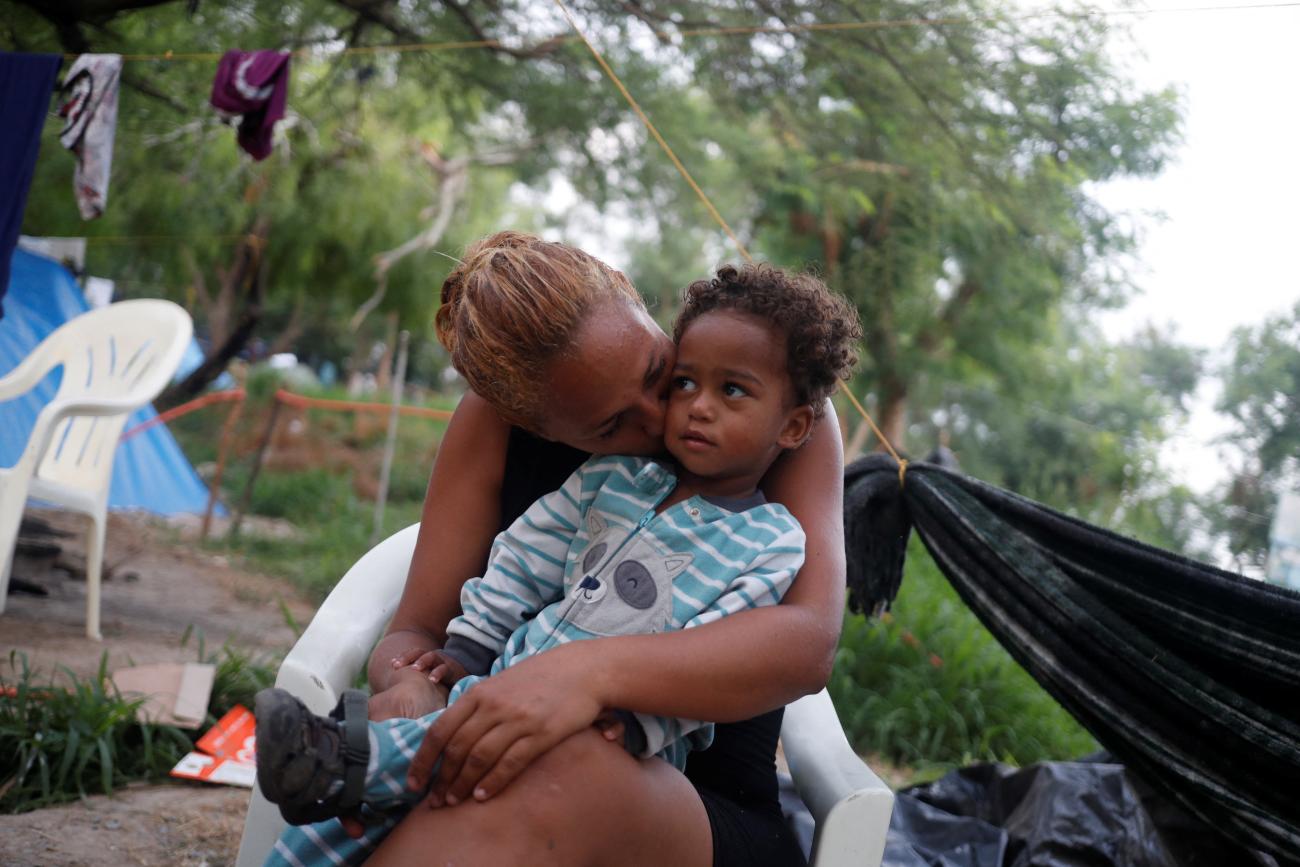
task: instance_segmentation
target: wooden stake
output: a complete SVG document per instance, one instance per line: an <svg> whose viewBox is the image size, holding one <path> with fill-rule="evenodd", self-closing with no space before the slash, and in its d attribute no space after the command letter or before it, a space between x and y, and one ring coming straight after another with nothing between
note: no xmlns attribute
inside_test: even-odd
<svg viewBox="0 0 1300 867"><path fill-rule="evenodd" d="M219 447L216 470L210 484L209 494L201 527L200 542L206 541L209 534L212 515L216 504L224 472L225 465L235 425L241 414L245 398L242 396L233 402L223 426Z"/></svg>
<svg viewBox="0 0 1300 867"><path fill-rule="evenodd" d="M241 496L240 504L237 512L232 521L229 533L229 538L233 539L238 537L243 518L249 507L254 486L262 465L265 453L270 443L276 424L281 404L278 395L274 396L267 424L257 450L249 477Z"/></svg>
<svg viewBox="0 0 1300 867"><path fill-rule="evenodd" d="M392 394L386 442L374 514L374 523L370 542L371 548L381 540L383 517L388 489L392 462L395 450L397 428L400 412L408 354L409 332L403 329L399 334L396 370L392 383Z"/></svg>

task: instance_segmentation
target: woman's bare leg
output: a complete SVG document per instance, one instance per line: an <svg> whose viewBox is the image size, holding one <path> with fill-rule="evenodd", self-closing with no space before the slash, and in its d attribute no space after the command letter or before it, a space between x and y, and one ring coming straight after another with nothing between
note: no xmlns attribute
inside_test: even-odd
<svg viewBox="0 0 1300 867"><path fill-rule="evenodd" d="M696 791L681 773L659 759L637 760L590 728L568 739L539 759L502 792L485 802L431 809L422 800L366 861L375 867L408 867L412 865L572 865L578 867L675 864L684 867L707 867L712 861L712 838L705 809Z"/></svg>

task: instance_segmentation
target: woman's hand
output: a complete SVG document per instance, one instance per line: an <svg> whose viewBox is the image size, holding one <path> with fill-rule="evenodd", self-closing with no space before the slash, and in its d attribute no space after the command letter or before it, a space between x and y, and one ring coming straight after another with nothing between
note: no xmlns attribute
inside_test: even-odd
<svg viewBox="0 0 1300 867"><path fill-rule="evenodd" d="M472 686L434 723L417 751L409 773L408 786L415 791L429 786L430 806L454 805L472 797L482 801L497 793L541 755L570 736L593 724L604 710L590 664L591 656L573 652L575 643L558 647L522 662ZM442 758L436 779L430 779L432 768Z"/></svg>

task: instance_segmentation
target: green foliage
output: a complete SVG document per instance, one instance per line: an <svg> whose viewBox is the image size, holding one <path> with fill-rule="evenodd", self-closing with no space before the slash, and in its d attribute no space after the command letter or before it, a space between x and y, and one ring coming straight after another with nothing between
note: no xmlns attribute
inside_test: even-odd
<svg viewBox="0 0 1300 867"><path fill-rule="evenodd" d="M849 737L857 748L928 773L983 759L1021 765L1043 760L1068 760L1097 749L1091 737L1011 658L965 606L940 573L919 542L910 545L905 578L891 614L873 621L860 616L847 616L829 688Z"/></svg>
<svg viewBox="0 0 1300 867"><path fill-rule="evenodd" d="M216 666L205 728L213 724L230 709L238 705L252 709L256 692L273 685L283 655L269 651L253 651L226 644L214 651L208 650L202 631L195 635L197 661ZM182 646L187 646L193 630L187 629L181 640ZM293 625L292 617L281 603L287 624Z"/></svg>
<svg viewBox="0 0 1300 867"><path fill-rule="evenodd" d="M1188 553L1198 521L1192 495L1169 481L1157 458L1160 447L1186 420L1186 399L1201 376L1202 358L1166 334L1151 332L1122 345L1110 345L1090 322L1094 311L1123 305L1133 287L1129 271L1138 240L1134 223L1104 209L1091 193L1099 181L1158 173L1181 138L1180 101L1173 90L1144 91L1126 77L1110 48L1126 35L1114 19L1070 15L1018 16L1009 7L971 0L943 6L943 23L874 29L692 38L644 52L663 63L690 65L695 92L671 110L651 113L692 171L759 258L793 268L811 267L857 304L867 335L855 385L895 443L919 456L946 438L970 473L1085 517ZM721 239L690 195L651 191L644 214L650 226L633 245L633 275L648 295L669 298L707 264L737 257L731 242ZM916 20L931 14L925 3L849 0L831 4L786 0L763 7L773 23ZM744 26L755 22L747 4L709 4L713 24ZM679 21L700 15L699 3L658 3L658 13ZM662 319L670 319L673 303L661 303Z"/></svg>
<svg viewBox="0 0 1300 867"><path fill-rule="evenodd" d="M1093 522L1135 535L1150 543L1191 554L1195 531L1203 526L1196 501L1186 489L1167 480L1159 464L1159 447L1187 421L1186 403L1200 376L1203 354L1178 344L1161 332L1148 331L1124 343L1110 345L1094 330L1075 324L1046 331L1039 345L1025 351L1020 366L997 380L972 371L959 381L919 382L914 394L931 411L909 428L916 440L933 442L947 435L964 471Z"/></svg>
<svg viewBox="0 0 1300 867"><path fill-rule="evenodd" d="M1216 408L1233 419L1234 428L1223 438L1242 452L1245 459L1221 494L1222 507L1215 515L1215 527L1226 534L1231 552L1258 566L1263 564L1268 552L1269 517L1274 511L1280 491L1300 486L1300 302L1288 312L1268 317L1257 326L1235 329L1228 344L1230 357L1223 366L1224 387Z"/></svg>
<svg viewBox="0 0 1300 867"><path fill-rule="evenodd" d="M95 675L85 679L64 668L61 678L44 677L16 650L9 654L7 674L0 675L0 811L22 812L96 793L107 794L128 782L163 778L183 755L192 749L194 735L172 726L147 724L135 720L142 698L123 698L108 675L106 653ZM209 654L200 635L197 660L217 666L206 722L210 725L237 703L249 707L256 690L272 684L279 660L274 655L250 653L227 645Z"/></svg>
<svg viewBox="0 0 1300 867"><path fill-rule="evenodd" d="M135 713L142 700L124 700L108 678L106 654L95 677L81 679L66 671L69 687L56 686L53 678L40 680L22 653L10 652L8 676L0 676L0 743L0 808L12 812L25 811L96 792L108 793L129 780L163 776L189 748L190 742L182 732L172 727L136 723Z"/></svg>
<svg viewBox="0 0 1300 867"><path fill-rule="evenodd" d="M338 511L348 509L353 499L349 479L320 468L296 472L267 472L259 475L252 496L251 509L253 513L270 517L287 518L297 524L311 524L326 520Z"/></svg>

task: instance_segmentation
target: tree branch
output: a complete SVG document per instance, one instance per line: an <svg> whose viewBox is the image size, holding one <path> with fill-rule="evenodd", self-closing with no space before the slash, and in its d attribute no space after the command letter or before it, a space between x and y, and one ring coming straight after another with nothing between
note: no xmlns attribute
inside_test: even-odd
<svg viewBox="0 0 1300 867"><path fill-rule="evenodd" d="M962 314L969 306L972 299L982 291L982 285L968 279L962 282L947 301L938 316L931 320L921 329L916 338L917 347L929 354L938 349L941 339L951 336Z"/></svg>

